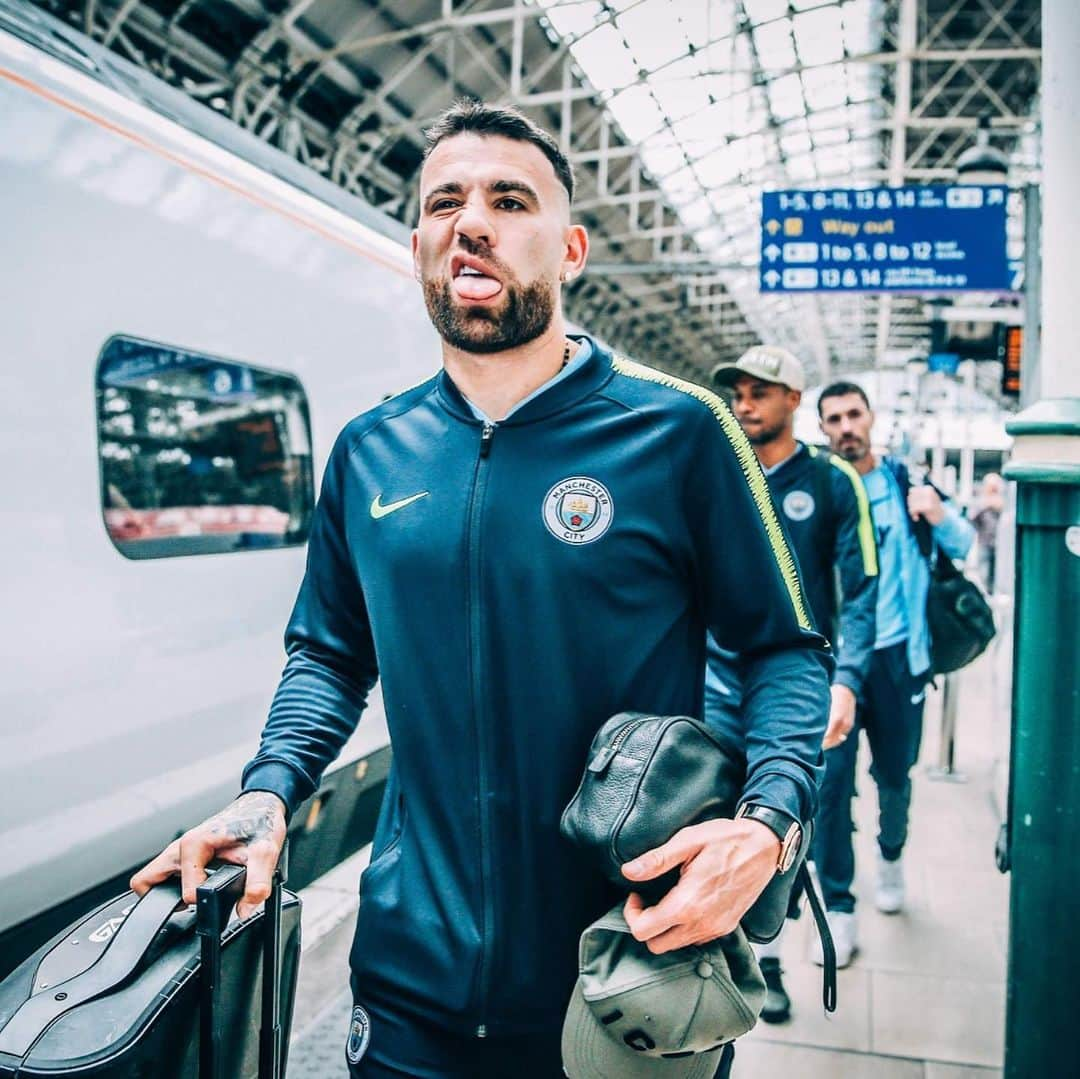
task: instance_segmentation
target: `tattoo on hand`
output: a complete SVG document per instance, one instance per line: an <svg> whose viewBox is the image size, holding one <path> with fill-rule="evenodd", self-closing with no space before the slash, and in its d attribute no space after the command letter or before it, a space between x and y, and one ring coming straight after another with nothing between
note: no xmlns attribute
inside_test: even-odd
<svg viewBox="0 0 1080 1079"><path fill-rule="evenodd" d="M246 844L272 836L276 819L281 807L280 799L267 792L251 792L242 796L208 821L212 835L226 836L238 842Z"/></svg>

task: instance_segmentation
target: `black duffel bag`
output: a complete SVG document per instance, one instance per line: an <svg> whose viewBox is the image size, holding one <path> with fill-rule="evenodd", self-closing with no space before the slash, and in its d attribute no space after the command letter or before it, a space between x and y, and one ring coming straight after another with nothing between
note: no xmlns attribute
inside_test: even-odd
<svg viewBox="0 0 1080 1079"><path fill-rule="evenodd" d="M0 984L0 1079L57 1079L68 1076L95 1079L280 1079L283 1074L298 966L300 935L300 899L283 889L279 870L263 911L243 921L228 921L230 911L243 892L246 872L241 866L217 866L198 890L196 908L180 907L180 883L176 878L155 887L140 899L129 891L81 919L31 955Z"/></svg>
<svg viewBox="0 0 1080 1079"><path fill-rule="evenodd" d="M926 608L931 650L931 671L933 675L946 674L960 669L970 663L986 649L996 632L992 610L979 587L958 570L952 560L939 548L932 570Z"/></svg>

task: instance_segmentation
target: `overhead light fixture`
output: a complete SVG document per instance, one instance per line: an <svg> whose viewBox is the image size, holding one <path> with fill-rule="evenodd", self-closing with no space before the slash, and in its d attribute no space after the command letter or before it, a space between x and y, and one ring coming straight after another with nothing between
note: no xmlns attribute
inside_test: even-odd
<svg viewBox="0 0 1080 1079"><path fill-rule="evenodd" d="M990 123L988 117L982 116L979 121L974 145L962 153L957 160L956 165L957 179L964 183L975 184L990 184L1001 183L1007 180L1009 165L1008 157L1000 150L990 145Z"/></svg>

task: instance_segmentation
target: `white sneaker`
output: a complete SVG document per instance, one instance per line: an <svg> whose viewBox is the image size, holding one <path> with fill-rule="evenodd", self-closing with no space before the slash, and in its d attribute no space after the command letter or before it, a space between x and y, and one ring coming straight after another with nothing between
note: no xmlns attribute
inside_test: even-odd
<svg viewBox="0 0 1080 1079"><path fill-rule="evenodd" d="M875 893L875 903L878 910L886 914L895 914L902 911L905 903L905 889L902 860L887 861L878 853L877 878Z"/></svg>
<svg viewBox="0 0 1080 1079"><path fill-rule="evenodd" d="M826 919L832 936L835 952L837 969L848 967L858 951L856 924L856 917L854 912L826 911ZM811 956L813 962L819 966L824 966L824 956L820 937L815 934Z"/></svg>
<svg viewBox="0 0 1080 1079"><path fill-rule="evenodd" d="M783 934L783 926L781 931L771 942L765 943L753 943L752 948L758 960L769 959L774 959L779 960L781 957L781 941Z"/></svg>

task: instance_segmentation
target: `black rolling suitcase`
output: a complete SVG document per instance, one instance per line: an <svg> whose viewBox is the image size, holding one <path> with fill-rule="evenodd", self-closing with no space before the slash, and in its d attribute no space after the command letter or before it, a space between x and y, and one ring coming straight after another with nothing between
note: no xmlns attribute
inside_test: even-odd
<svg viewBox="0 0 1080 1079"><path fill-rule="evenodd" d="M97 909L42 947L0 983L0 1079L39 1079L77 1076L81 1079L282 1079L300 954L300 899L282 888L283 871L279 868L263 912L243 921L228 922L229 913L244 889L245 869L231 865L217 867L198 890L196 908L176 910L181 895L178 879L157 886L139 901L130 891Z"/></svg>

